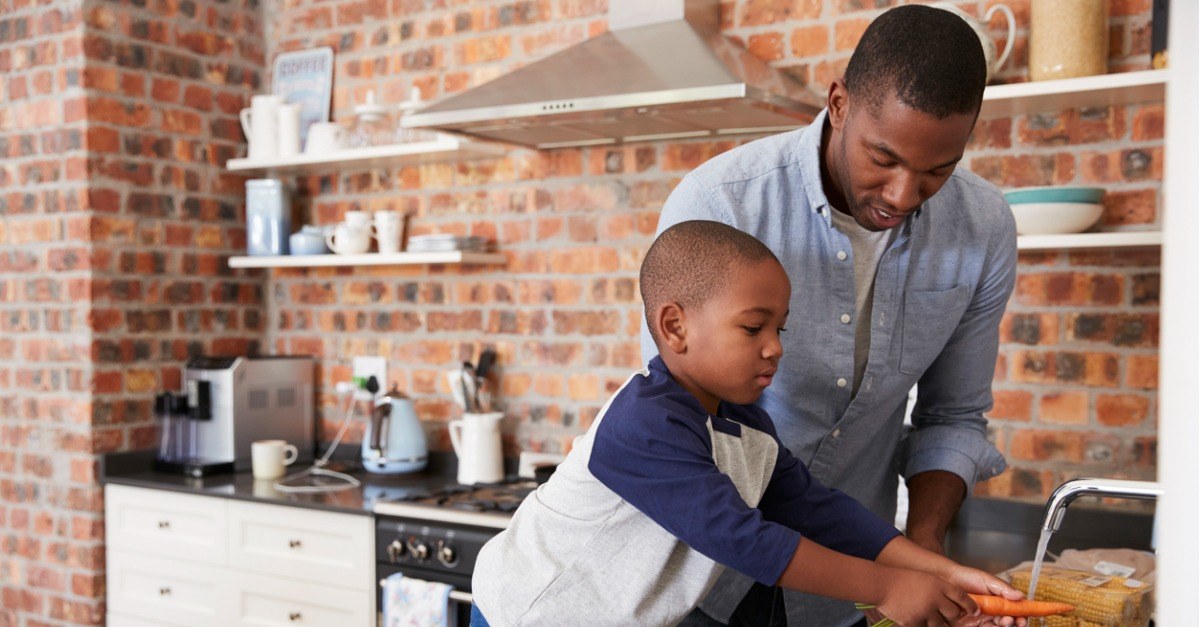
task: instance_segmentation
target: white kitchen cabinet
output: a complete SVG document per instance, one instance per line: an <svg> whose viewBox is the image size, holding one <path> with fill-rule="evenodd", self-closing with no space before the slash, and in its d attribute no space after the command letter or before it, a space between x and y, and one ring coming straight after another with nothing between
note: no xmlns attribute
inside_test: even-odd
<svg viewBox="0 0 1200 627"><path fill-rule="evenodd" d="M109 610L106 616L106 627L176 627L177 623L157 620L150 620L135 616Z"/></svg>
<svg viewBox="0 0 1200 627"><path fill-rule="evenodd" d="M240 501L229 501L229 517L230 564L239 568L317 582L337 581L349 586L356 581L358 590L372 590L374 563L372 518L365 516L355 516L324 511L287 508L286 513L280 512L281 507Z"/></svg>
<svg viewBox="0 0 1200 627"><path fill-rule="evenodd" d="M231 500L220 497L182 494L169 491L109 484L106 488L107 596L109 626L174 625L186 626L245 625L371 626L375 615L373 526L371 517Z"/></svg>
<svg viewBox="0 0 1200 627"><path fill-rule="evenodd" d="M151 491L123 486L108 486L105 503L107 546L109 551L135 550L141 553L219 564L226 562L226 524L223 500L200 497L156 490Z"/></svg>
<svg viewBox="0 0 1200 627"><path fill-rule="evenodd" d="M197 626L219 625L225 621L220 612L222 595L220 589L224 574L219 566L196 563L186 563L176 559L160 558L133 552L109 550L107 575L108 607L109 611L153 621L158 624Z"/></svg>
<svg viewBox="0 0 1200 627"><path fill-rule="evenodd" d="M272 576L239 572L233 576L230 582L234 590L229 608L231 625L264 626L333 626L372 625L374 591L360 586L356 589L332 586L327 582L303 582Z"/></svg>

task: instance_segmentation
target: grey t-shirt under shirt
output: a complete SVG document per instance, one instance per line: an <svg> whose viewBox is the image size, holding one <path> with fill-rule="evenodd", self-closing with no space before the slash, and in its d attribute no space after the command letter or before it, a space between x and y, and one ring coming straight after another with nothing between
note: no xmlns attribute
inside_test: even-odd
<svg viewBox="0 0 1200 627"><path fill-rule="evenodd" d="M880 260L893 240L897 229L875 232L860 226L853 217L834 209L831 214L832 225L850 240L854 265L856 298L856 310L851 319L855 326L854 373L852 394L856 396L866 368L870 346L872 302L876 274Z"/></svg>

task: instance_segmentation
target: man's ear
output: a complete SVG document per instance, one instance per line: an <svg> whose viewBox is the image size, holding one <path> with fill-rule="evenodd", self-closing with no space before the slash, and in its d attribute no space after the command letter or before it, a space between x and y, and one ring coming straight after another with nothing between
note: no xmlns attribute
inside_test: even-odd
<svg viewBox="0 0 1200 627"><path fill-rule="evenodd" d="M663 344L677 354L685 354L687 346L685 325L684 325L685 313L681 305L676 302L668 302L659 306L654 320L658 336Z"/></svg>
<svg viewBox="0 0 1200 627"><path fill-rule="evenodd" d="M832 128L841 131L848 116L849 112L849 98L847 89L843 79L837 78L830 84L827 100L828 114L827 118Z"/></svg>

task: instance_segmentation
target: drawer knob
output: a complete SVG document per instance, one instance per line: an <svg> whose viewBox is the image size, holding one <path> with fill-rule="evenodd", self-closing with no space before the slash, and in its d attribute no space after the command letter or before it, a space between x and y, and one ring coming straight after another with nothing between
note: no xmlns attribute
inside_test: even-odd
<svg viewBox="0 0 1200 627"><path fill-rule="evenodd" d="M295 549L295 548L299 548L301 545L301 541L297 539L293 539L288 542L289 547Z"/></svg>
<svg viewBox="0 0 1200 627"><path fill-rule="evenodd" d="M160 586L159 591L160 596L166 596L170 594L171 592L171 588L169 587L161 587Z"/></svg>
<svg viewBox="0 0 1200 627"><path fill-rule="evenodd" d="M159 520L157 523L158 528L163 529L167 529L171 526L169 520Z"/></svg>
<svg viewBox="0 0 1200 627"><path fill-rule="evenodd" d="M302 619L301 613L297 612L293 612L288 614L289 621L296 622Z"/></svg>

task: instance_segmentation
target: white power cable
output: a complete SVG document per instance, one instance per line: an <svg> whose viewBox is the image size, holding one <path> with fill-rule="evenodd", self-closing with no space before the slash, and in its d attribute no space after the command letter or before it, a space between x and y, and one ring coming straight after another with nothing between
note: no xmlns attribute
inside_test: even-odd
<svg viewBox="0 0 1200 627"><path fill-rule="evenodd" d="M312 466L299 472L284 477L275 481L273 487L280 492L289 493L318 493L339 491L353 488L361 485L360 481L350 475L325 468L329 459L347 430L357 404L355 393L351 391L344 419L339 431L323 456L314 462ZM286 483L310 476L327 477L339 480L344 483L332 483L321 485L286 485Z"/></svg>

